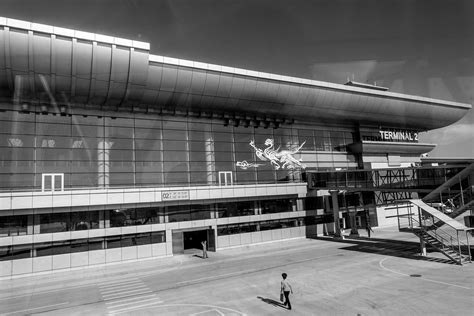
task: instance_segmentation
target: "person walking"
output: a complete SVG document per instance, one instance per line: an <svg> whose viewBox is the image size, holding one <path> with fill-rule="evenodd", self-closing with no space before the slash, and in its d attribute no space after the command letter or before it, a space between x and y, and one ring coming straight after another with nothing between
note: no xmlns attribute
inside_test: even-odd
<svg viewBox="0 0 474 316"><path fill-rule="evenodd" d="M203 254L202 257L203 259L208 258L207 251L207 240L206 242L205 240L201 242Z"/></svg>
<svg viewBox="0 0 474 316"><path fill-rule="evenodd" d="M288 306L289 311L290 310L292 309L289 297L290 291L292 295L293 293L292 288L290 284L287 279L287 275L286 273L282 273L282 277L283 279L281 282L281 292L284 296L285 299L284 306Z"/></svg>

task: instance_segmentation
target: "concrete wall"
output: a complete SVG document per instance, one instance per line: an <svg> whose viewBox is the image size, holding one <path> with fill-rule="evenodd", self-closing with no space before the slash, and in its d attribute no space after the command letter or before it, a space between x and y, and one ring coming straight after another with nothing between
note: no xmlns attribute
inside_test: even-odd
<svg viewBox="0 0 474 316"><path fill-rule="evenodd" d="M0 262L0 277L5 277L25 275L42 272L50 272L58 270L77 268L83 268L110 263L117 262L134 261L146 258L164 257L170 255L167 251L167 247L166 243L153 244L140 246L133 246L124 248L120 248L97 250L86 252L74 253L57 255L22 259Z"/></svg>
<svg viewBox="0 0 474 316"><path fill-rule="evenodd" d="M185 187L163 188L110 189L82 190L61 191L49 192L12 192L0 193L0 211L23 210L31 209L32 214L34 209L51 208L105 206L109 207L113 205L128 204L134 203L138 204L162 202L162 194L171 191L187 191L189 197L186 201L215 199L232 198L265 197L269 196L290 195L296 195L299 197L305 197L307 192L307 183L283 183L281 184L267 184L219 186Z"/></svg>
<svg viewBox="0 0 474 316"><path fill-rule="evenodd" d="M397 211L396 206L385 206L383 207L377 207L377 215L378 227L391 227L398 226L398 222ZM418 213L415 207L410 208L406 206L398 206L398 215L405 215L410 213ZM400 223L402 227L406 227L407 223L407 217L400 217Z"/></svg>

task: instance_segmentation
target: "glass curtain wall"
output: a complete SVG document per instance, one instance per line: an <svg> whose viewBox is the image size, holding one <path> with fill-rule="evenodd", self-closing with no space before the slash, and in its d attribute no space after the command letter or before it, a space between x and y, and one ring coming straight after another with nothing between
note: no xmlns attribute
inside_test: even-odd
<svg viewBox="0 0 474 316"><path fill-rule="evenodd" d="M190 186L228 184L274 183L280 181L301 181L301 167L314 170L338 167L346 169L357 168L354 157L346 152L346 145L352 142L350 129L342 128L320 129L294 125L276 128L248 127L236 124L225 124L224 120L169 116L115 118L81 115L63 116L59 115L6 111L0 113L0 190L30 190L53 189L126 187L143 186ZM293 167L286 162L293 160Z"/></svg>

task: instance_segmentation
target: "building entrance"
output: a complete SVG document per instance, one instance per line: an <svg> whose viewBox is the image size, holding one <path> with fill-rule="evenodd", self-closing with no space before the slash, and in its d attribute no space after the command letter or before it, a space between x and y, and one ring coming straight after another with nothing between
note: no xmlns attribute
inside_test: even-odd
<svg viewBox="0 0 474 316"><path fill-rule="evenodd" d="M207 244L208 251L215 251L215 241L214 230L210 228L192 228L194 229L172 230L172 238L173 254L180 254L187 253L199 250L202 250L201 242L206 240Z"/></svg>
<svg viewBox="0 0 474 316"><path fill-rule="evenodd" d="M196 230L198 231L193 231L183 232L184 250L193 249L202 249L202 247L201 242L204 241L208 242L207 237L207 230Z"/></svg>

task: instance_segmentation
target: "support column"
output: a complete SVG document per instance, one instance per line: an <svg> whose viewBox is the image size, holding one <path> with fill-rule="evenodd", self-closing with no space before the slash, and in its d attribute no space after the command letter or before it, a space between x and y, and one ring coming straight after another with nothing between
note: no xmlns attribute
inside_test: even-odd
<svg viewBox="0 0 474 316"><path fill-rule="evenodd" d="M215 160L214 145L212 136L211 132L206 132L205 135L206 140L205 141L205 147L206 165L207 179L207 183L208 185L212 185L216 183L216 179L215 178L216 174L215 169Z"/></svg>
<svg viewBox="0 0 474 316"><path fill-rule="evenodd" d="M210 215L210 219L216 219L217 217L215 206L213 206L215 205L211 206L210 211L209 209Z"/></svg>
<svg viewBox="0 0 474 316"><path fill-rule="evenodd" d="M294 205L294 207L293 211L300 211L304 210L303 200L301 199L296 199L296 205Z"/></svg>
<svg viewBox="0 0 474 316"><path fill-rule="evenodd" d="M426 256L427 254L426 250L426 246L425 242L422 237L423 228L422 219L422 209L419 207L417 207L418 213L418 219L420 230L420 251L422 256Z"/></svg>
<svg viewBox="0 0 474 316"><path fill-rule="evenodd" d="M332 190L328 192L330 192L332 199L333 208L334 224L334 237L337 238L343 238L340 227L339 214L338 195L338 191L336 190Z"/></svg>
<svg viewBox="0 0 474 316"><path fill-rule="evenodd" d="M108 211L106 210L101 210L99 213L99 228L110 228L110 215Z"/></svg>
<svg viewBox="0 0 474 316"><path fill-rule="evenodd" d="M323 197L324 209L324 213L329 214L331 213L330 204L330 196L328 195L324 195ZM330 223L324 223L323 226L323 235L326 236L330 233L331 229L327 227L329 227Z"/></svg>
<svg viewBox="0 0 474 316"><path fill-rule="evenodd" d="M351 228L350 237L358 237L360 236L357 228L356 217L357 211L357 207L355 207L353 211L348 208L350 220Z"/></svg>
<svg viewBox="0 0 474 316"><path fill-rule="evenodd" d="M37 232L35 232L34 220L34 216L38 216L36 215L27 215L27 234L29 235L31 235ZM39 230L38 228L38 232L39 234Z"/></svg>
<svg viewBox="0 0 474 316"><path fill-rule="evenodd" d="M110 157L110 149L112 148L113 142L105 141L100 141L98 144L98 186L101 188L108 188L109 184L110 162L109 163Z"/></svg>
<svg viewBox="0 0 474 316"><path fill-rule="evenodd" d="M261 213L260 202L258 201L254 201L254 215L261 215Z"/></svg>
<svg viewBox="0 0 474 316"><path fill-rule="evenodd" d="M420 251L422 256L426 256L427 254L426 249L426 245L424 240L420 237Z"/></svg>

